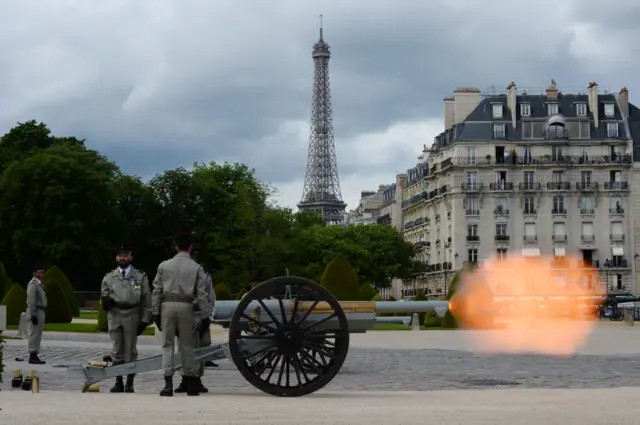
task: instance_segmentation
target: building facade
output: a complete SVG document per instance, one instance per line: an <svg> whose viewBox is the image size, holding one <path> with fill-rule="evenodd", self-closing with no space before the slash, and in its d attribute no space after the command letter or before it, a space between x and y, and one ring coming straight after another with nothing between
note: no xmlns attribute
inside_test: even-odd
<svg viewBox="0 0 640 425"><path fill-rule="evenodd" d="M600 90L596 83L589 84L584 93L562 93L553 81L548 88L537 93L518 89L512 82L503 93L483 94L475 88L457 89L453 96L444 100L446 130L436 137L425 162L408 171L407 185L402 195L404 230L405 238L415 244L417 258L423 263L423 269L412 282L406 282L402 291L408 294L422 289L430 297L443 297L453 273L468 262L474 264L490 258L504 258L513 254L547 257L561 268L568 255L579 260L573 266L594 268L610 292L635 293L636 227L640 220L634 212L640 209L632 183L635 166L632 161L634 135L640 132L640 114L635 106L630 104L626 88L615 94Z"/></svg>

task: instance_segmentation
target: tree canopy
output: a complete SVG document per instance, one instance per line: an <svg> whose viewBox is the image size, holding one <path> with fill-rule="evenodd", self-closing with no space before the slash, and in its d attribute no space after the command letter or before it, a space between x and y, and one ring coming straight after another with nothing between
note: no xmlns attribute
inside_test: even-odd
<svg viewBox="0 0 640 425"><path fill-rule="evenodd" d="M214 285L223 283L235 295L250 284L288 273L319 281L328 263L339 256L351 265L360 282L367 282L376 288L388 286L392 278L407 278L412 270L413 248L394 227L382 225L326 226L319 216L306 212L294 212L271 202L272 187L257 178L254 171L245 165L236 163L195 163L191 169L179 168L160 173L147 182L123 172L118 165L76 138L54 136L45 124L32 120L18 125L0 138L0 261L5 265L7 277L1 278L5 286L11 281L26 282L29 276L29 265L36 260L48 267L59 266L76 290L98 291L103 274L114 266L114 247L124 242L132 246L135 267L147 272L151 281L158 264L175 253L170 238L178 231L194 231L198 238L195 256L212 276Z"/></svg>

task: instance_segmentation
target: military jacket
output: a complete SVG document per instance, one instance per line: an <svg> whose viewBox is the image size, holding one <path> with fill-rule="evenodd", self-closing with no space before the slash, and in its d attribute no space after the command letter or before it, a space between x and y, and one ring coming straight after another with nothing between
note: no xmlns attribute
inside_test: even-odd
<svg viewBox="0 0 640 425"><path fill-rule="evenodd" d="M125 322L130 321L136 325L141 322L151 323L151 302L149 282L147 275L143 271L137 270L132 265L128 276L123 277L120 268L116 268L105 275L101 285L101 296L113 299L116 305L114 309L110 310L108 314L110 325L118 326L115 322L123 321Z"/></svg>
<svg viewBox="0 0 640 425"><path fill-rule="evenodd" d="M36 315L37 309L46 310L48 305L47 297L45 292L43 284L33 277L27 285L27 311L30 316Z"/></svg>
<svg viewBox="0 0 640 425"><path fill-rule="evenodd" d="M189 254L180 252L172 258L161 263L158 268L153 284L152 302L153 314L157 315L161 314L161 306L163 302L183 302L193 304L195 312L203 312L208 311L208 295L206 289L206 275L202 266L195 261Z"/></svg>

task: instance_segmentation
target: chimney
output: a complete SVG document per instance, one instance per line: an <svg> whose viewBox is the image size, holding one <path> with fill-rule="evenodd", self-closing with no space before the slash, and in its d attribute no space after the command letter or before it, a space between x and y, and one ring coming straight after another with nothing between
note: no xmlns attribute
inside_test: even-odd
<svg viewBox="0 0 640 425"><path fill-rule="evenodd" d="M482 99L482 95L479 89L475 87L459 87L454 90L453 98L454 120L453 124L458 124L463 122L478 106Z"/></svg>
<svg viewBox="0 0 640 425"><path fill-rule="evenodd" d="M598 128L599 124L598 109L598 84L594 81L588 85L588 107L592 114L595 128Z"/></svg>
<svg viewBox="0 0 640 425"><path fill-rule="evenodd" d="M455 121L455 106L453 97L448 97L443 99L444 103L444 116L445 130L450 128L454 125Z"/></svg>
<svg viewBox="0 0 640 425"><path fill-rule="evenodd" d="M511 111L512 125L515 129L517 122L517 90L516 85L513 80L507 87L507 107Z"/></svg>
<svg viewBox="0 0 640 425"><path fill-rule="evenodd" d="M626 87L623 87L620 91L618 96L618 100L620 108L624 115L624 118L628 118L629 114L629 98L628 91Z"/></svg>
<svg viewBox="0 0 640 425"><path fill-rule="evenodd" d="M406 185L407 174L398 174L396 177L396 189L397 187L396 193L401 193L402 189L404 189Z"/></svg>
<svg viewBox="0 0 640 425"><path fill-rule="evenodd" d="M558 96L558 91L557 87L556 82L553 78L550 84L546 90L548 100L556 100Z"/></svg>

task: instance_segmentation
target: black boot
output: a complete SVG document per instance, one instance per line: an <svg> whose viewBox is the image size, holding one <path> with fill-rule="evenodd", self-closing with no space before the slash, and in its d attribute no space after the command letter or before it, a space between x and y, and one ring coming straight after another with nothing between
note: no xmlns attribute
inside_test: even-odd
<svg viewBox="0 0 640 425"><path fill-rule="evenodd" d="M199 396L200 394L200 389L198 385L197 378L193 377L189 376L191 377L184 377L187 381L187 393L186 391L187 396Z"/></svg>
<svg viewBox="0 0 640 425"><path fill-rule="evenodd" d="M200 393L208 393L208 389L204 386L200 377L196 378L194 378L195 380Z"/></svg>
<svg viewBox="0 0 640 425"><path fill-rule="evenodd" d="M114 385L110 390L111 393L122 393L124 392L124 388L123 377L121 376L116 376L116 381Z"/></svg>
<svg viewBox="0 0 640 425"><path fill-rule="evenodd" d="M165 382L165 386L161 392L160 393L161 396L173 396L173 376L165 376L164 378Z"/></svg>
<svg viewBox="0 0 640 425"><path fill-rule="evenodd" d="M210 360L208 360L206 361L204 366L207 367L218 367L218 364L217 364Z"/></svg>
<svg viewBox="0 0 640 425"><path fill-rule="evenodd" d="M128 374L127 377L126 383L124 388L124 392L127 393L134 393L134 380L135 374Z"/></svg>
<svg viewBox="0 0 640 425"><path fill-rule="evenodd" d="M186 393L187 391L187 380L185 376L182 376L182 379L180 384L175 388L174 393Z"/></svg>
<svg viewBox="0 0 640 425"><path fill-rule="evenodd" d="M39 360L38 353L36 352L31 352L30 354L28 363L31 364L38 364L43 365L41 364L46 364L46 362L40 359Z"/></svg>

